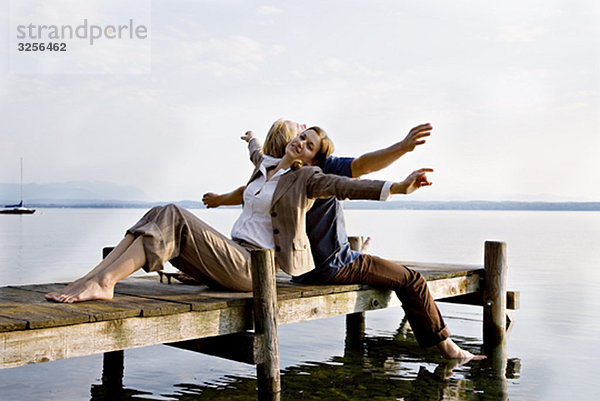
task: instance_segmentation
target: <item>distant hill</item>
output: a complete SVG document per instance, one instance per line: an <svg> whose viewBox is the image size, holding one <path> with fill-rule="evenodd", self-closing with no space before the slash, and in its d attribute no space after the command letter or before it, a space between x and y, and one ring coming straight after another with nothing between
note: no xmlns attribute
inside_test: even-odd
<svg viewBox="0 0 600 401"><path fill-rule="evenodd" d="M600 211L600 202L552 202L534 201L530 202L520 201L475 201L397 201L383 202L361 201L348 201L344 202L344 209L375 209L379 210L392 209L421 210L526 210L549 211Z"/></svg>
<svg viewBox="0 0 600 401"><path fill-rule="evenodd" d="M113 183L98 181L72 181L68 182L43 184L31 183L23 185L24 200L27 204L40 203L50 203L67 200L94 201L116 200L127 201L148 200L148 196L143 191L136 187L119 185ZM20 185L16 184L0 183L0 202L5 203L18 202L20 195Z"/></svg>
<svg viewBox="0 0 600 401"><path fill-rule="evenodd" d="M108 208L149 208L156 205L174 203L186 208L195 209L204 208L202 202L196 200L164 201L147 201L148 195L135 186L125 186L107 182L97 181L73 181L60 183L40 184L32 183L23 185L25 205L32 207ZM580 211L600 211L600 202L579 202L507 201L446 201L395 200L387 202L361 201L347 201L343 202L345 209L369 209L384 210L388 209L403 210L513 210ZM0 206L18 202L20 195L20 185L14 184L0 183Z"/></svg>

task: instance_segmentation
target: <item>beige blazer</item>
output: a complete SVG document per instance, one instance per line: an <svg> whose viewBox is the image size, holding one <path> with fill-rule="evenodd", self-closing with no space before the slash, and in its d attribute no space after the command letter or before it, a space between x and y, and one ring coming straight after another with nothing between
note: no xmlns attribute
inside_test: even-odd
<svg viewBox="0 0 600 401"><path fill-rule="evenodd" d="M314 269L315 267L306 231L305 214L312 205L315 198L327 198L334 196L340 200L349 199L360 199L379 200L384 181L366 180L353 179L335 175L325 174L317 167L304 166L287 172L280 178L274 193L270 209L272 220L275 248L275 256L281 269L290 275L297 276ZM260 173L258 167L263 159L258 142L254 140L249 143L251 158L256 167L249 181L254 180Z"/></svg>

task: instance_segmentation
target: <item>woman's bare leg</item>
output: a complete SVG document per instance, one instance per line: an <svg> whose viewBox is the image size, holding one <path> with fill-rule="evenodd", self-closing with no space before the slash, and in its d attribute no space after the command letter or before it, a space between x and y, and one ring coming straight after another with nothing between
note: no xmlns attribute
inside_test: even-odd
<svg viewBox="0 0 600 401"><path fill-rule="evenodd" d="M129 248L136 238L133 234L127 234L108 255L100 262L89 272L84 276L78 279L78 281L88 279L96 274L101 270L102 270L113 263Z"/></svg>
<svg viewBox="0 0 600 401"><path fill-rule="evenodd" d="M46 299L58 302L70 303L90 300L101 299L105 300L113 298L113 292L115 284L122 279L130 275L141 268L146 262L146 258L141 237L138 237L127 247L125 251L110 264L100 264L89 273L69 285L59 292L54 292L46 294Z"/></svg>

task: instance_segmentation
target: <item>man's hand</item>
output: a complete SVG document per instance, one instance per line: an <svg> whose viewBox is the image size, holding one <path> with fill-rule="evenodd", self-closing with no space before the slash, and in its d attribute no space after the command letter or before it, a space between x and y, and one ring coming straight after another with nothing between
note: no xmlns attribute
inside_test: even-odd
<svg viewBox="0 0 600 401"><path fill-rule="evenodd" d="M221 195L214 193L207 193L202 196L202 201L207 208L215 208L221 206Z"/></svg>
<svg viewBox="0 0 600 401"><path fill-rule="evenodd" d="M418 146L427 142L423 139L431 135L431 130L433 129L432 124L428 123L417 126L411 129L405 139L401 142L401 146L404 152L410 152L414 150Z"/></svg>
<svg viewBox="0 0 600 401"><path fill-rule="evenodd" d="M251 139L256 137L256 134L252 131L246 131L243 136L239 137L243 140L249 143Z"/></svg>
<svg viewBox="0 0 600 401"><path fill-rule="evenodd" d="M417 126L411 129L406 137L402 140L386 148L366 153L353 160L351 165L352 177L357 178L365 174L380 170L386 167L408 152L413 151L416 147L425 143L425 138L431 135L432 125L428 123Z"/></svg>
<svg viewBox="0 0 600 401"><path fill-rule="evenodd" d="M422 168L411 173L404 181L400 182L393 183L390 189L390 193L395 194L409 194L424 186L429 186L433 184L427 179L426 173L435 171L430 168Z"/></svg>

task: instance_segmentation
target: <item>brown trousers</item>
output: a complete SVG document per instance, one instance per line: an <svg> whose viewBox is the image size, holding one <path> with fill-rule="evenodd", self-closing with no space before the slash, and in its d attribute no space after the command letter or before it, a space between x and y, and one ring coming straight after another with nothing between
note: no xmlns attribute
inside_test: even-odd
<svg viewBox="0 0 600 401"><path fill-rule="evenodd" d="M420 346L424 348L434 345L448 338L450 334L431 294L428 289L426 281L421 274L402 265L371 255L361 255L357 260L341 269L330 281L331 283L344 284L368 284L392 289L397 295L401 302L411 327Z"/></svg>
<svg viewBox="0 0 600 401"><path fill-rule="evenodd" d="M251 291L252 287L250 263L250 253L247 249L219 232L197 217L189 211L172 204L164 206L157 206L148 211L127 233L142 237L147 263L143 268L147 271L156 271L162 269L167 261L180 270L193 277L214 287L222 287L238 291Z"/></svg>

